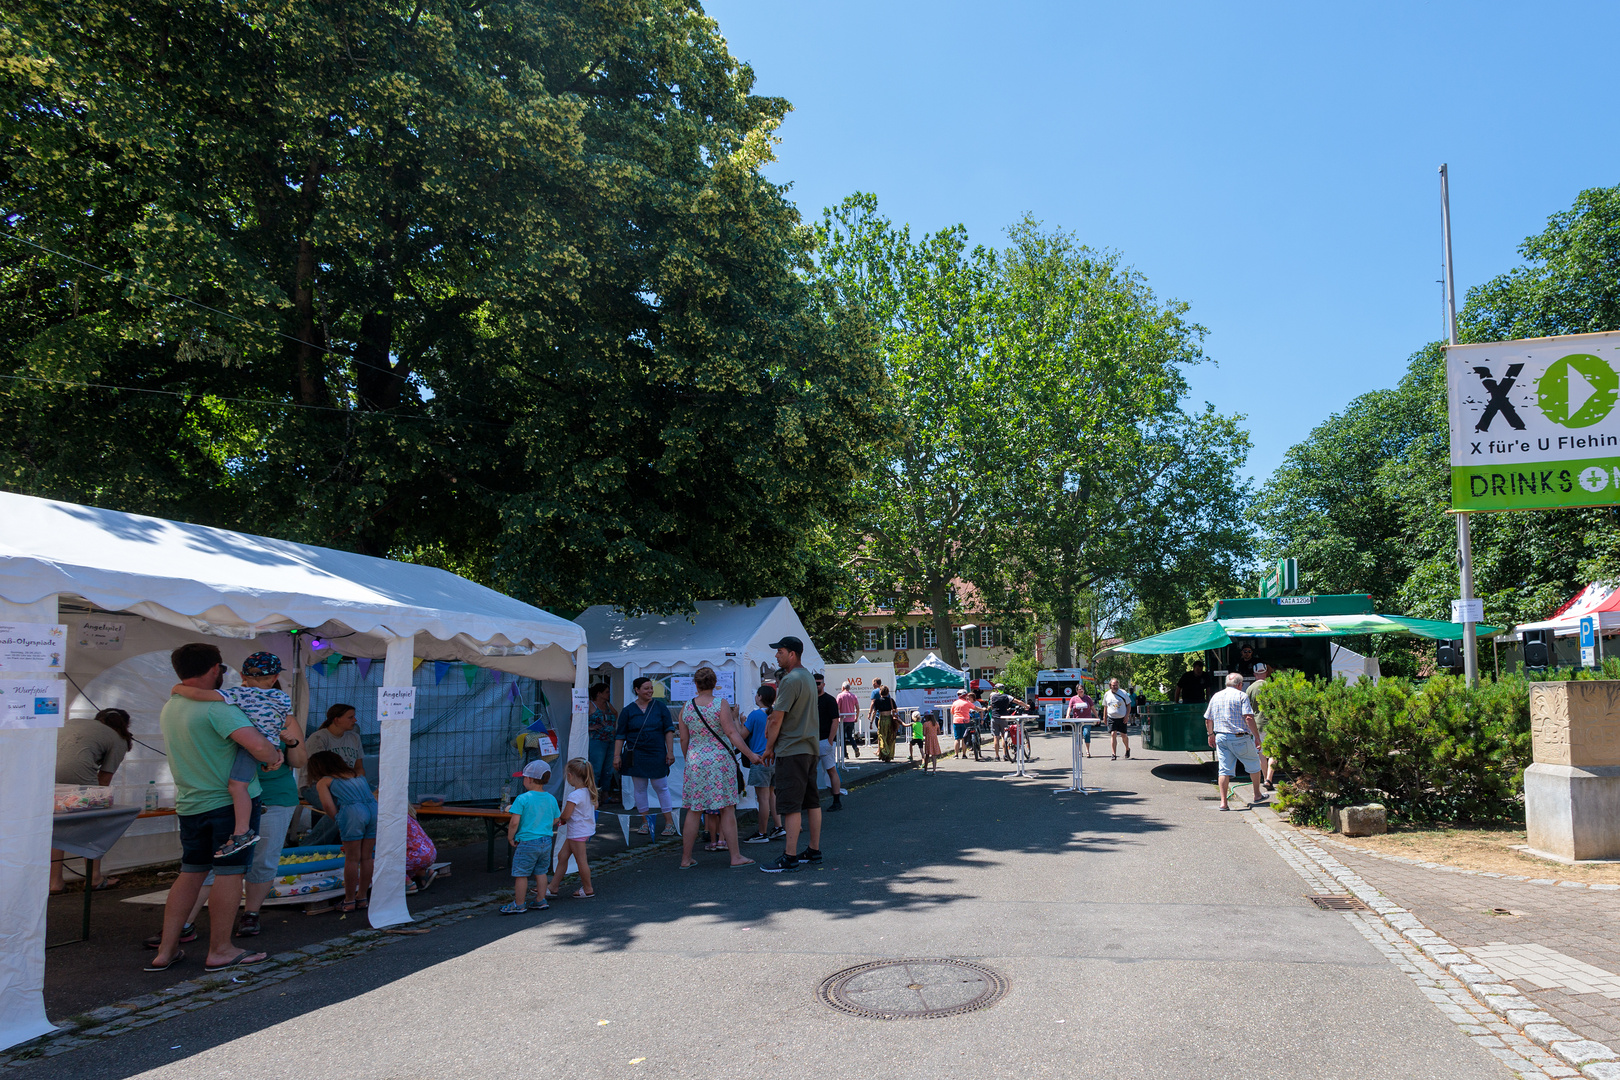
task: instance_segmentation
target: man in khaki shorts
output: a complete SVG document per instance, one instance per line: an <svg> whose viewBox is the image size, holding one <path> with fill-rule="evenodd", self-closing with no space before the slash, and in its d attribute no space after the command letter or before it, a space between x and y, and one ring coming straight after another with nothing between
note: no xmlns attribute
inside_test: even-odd
<svg viewBox="0 0 1620 1080"><path fill-rule="evenodd" d="M788 636L771 645L783 674L777 685L777 697L768 721L764 759L775 766L774 788L778 812L786 829L784 853L776 860L761 864L762 872L779 873L799 870L805 861L819 867L822 861L820 842L822 814L817 787L819 759L819 723L816 682L802 664L803 642L795 636ZM801 855L797 849L800 828L808 818L808 847Z"/></svg>

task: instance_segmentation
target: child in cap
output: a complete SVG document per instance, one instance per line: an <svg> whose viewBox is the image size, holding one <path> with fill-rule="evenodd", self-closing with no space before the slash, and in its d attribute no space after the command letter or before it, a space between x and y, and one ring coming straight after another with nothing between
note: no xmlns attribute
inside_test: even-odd
<svg viewBox="0 0 1620 1080"><path fill-rule="evenodd" d="M240 709L267 740L279 750L284 748L282 733L288 716L292 710L292 700L279 686L278 676L283 669L281 659L274 653L263 651L249 655L241 666L242 683L239 687L204 690L177 683L170 693L193 700L208 702L222 700ZM260 838L252 827L250 785L262 765L245 749L238 747L227 785L234 813L233 835L215 852L216 857L225 857L259 842ZM280 767L280 763L261 767L268 773Z"/></svg>
<svg viewBox="0 0 1620 1080"><path fill-rule="evenodd" d="M526 765L522 771L524 790L511 804L507 839L513 847L510 863L514 886L514 900L501 908L499 913L508 915L547 908L546 885L551 866L554 824L561 812L558 802L544 787L552 772L547 762L537 760ZM535 880L533 896L527 895L531 877Z"/></svg>

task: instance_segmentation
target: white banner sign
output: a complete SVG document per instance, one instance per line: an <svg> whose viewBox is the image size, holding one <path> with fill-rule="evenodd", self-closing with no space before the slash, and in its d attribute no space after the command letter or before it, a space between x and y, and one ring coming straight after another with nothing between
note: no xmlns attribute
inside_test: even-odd
<svg viewBox="0 0 1620 1080"><path fill-rule="evenodd" d="M78 647L108 651L122 651L126 624L122 622L100 621L84 621L80 623L77 638Z"/></svg>
<svg viewBox="0 0 1620 1080"><path fill-rule="evenodd" d="M1620 331L1446 347L1453 508L1461 510L1507 510L1620 504Z"/></svg>
<svg viewBox="0 0 1620 1080"><path fill-rule="evenodd" d="M0 623L0 672L35 672L63 670L66 626L62 624Z"/></svg>
<svg viewBox="0 0 1620 1080"><path fill-rule="evenodd" d="M44 678L40 679L0 679L0 729L54 728L63 726L64 683L61 679Z"/></svg>
<svg viewBox="0 0 1620 1080"><path fill-rule="evenodd" d="M386 686L378 688L378 718L380 726L386 726L392 722L403 722L407 724L414 720L416 700L416 687L394 687Z"/></svg>
<svg viewBox="0 0 1620 1080"><path fill-rule="evenodd" d="M670 688L671 700L686 701L693 699L697 692L692 676L688 674L671 675ZM729 669L716 670L717 682L715 693L734 706L736 705L735 672Z"/></svg>

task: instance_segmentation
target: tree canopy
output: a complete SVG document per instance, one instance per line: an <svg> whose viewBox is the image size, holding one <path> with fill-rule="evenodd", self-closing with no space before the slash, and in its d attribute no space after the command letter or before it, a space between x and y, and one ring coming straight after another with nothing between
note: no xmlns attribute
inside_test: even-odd
<svg viewBox="0 0 1620 1080"><path fill-rule="evenodd" d="M473 7L430 1L296 5L240 0L220 4L4 0L0 4L0 202L9 241L0 247L0 326L13 344L0 389L0 477L18 490L446 565L534 602L573 610L596 601L669 611L701 598L745 599L817 586L815 526L844 518L867 447L883 433L883 375L866 322L806 276L809 235L782 190L761 176L787 102L752 94L753 71L731 58L713 20L679 0L526 0Z"/></svg>

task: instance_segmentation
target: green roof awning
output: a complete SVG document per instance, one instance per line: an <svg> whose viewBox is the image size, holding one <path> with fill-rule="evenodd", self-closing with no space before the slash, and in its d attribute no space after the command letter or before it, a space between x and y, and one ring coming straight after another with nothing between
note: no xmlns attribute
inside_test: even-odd
<svg viewBox="0 0 1620 1080"><path fill-rule="evenodd" d="M1371 614L1284 614L1286 607L1276 614L1206 620L1102 651L1160 655L1195 652L1229 645L1234 637L1328 637L1388 633L1409 633L1433 640L1458 640L1464 636L1464 625L1460 623ZM1477 633L1482 638L1501 633L1503 628L1477 624Z"/></svg>

